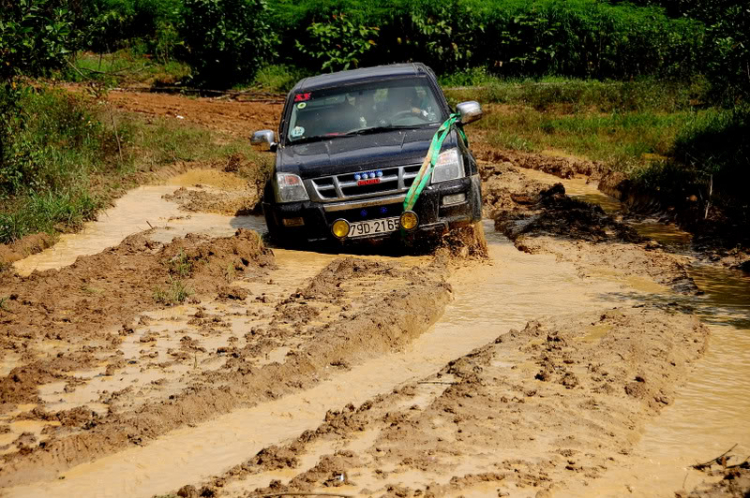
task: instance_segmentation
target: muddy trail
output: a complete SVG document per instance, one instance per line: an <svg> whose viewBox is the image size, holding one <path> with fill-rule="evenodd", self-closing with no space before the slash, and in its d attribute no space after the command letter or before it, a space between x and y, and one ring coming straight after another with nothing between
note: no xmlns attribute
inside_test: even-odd
<svg viewBox="0 0 750 498"><path fill-rule="evenodd" d="M750 280L721 266L699 263L687 250L689 235L654 221L630 219L579 170L565 179L505 161L484 161L481 166L485 212L486 254L461 238L446 238L445 246L422 256L359 255L287 250L266 245L262 218L253 213L258 193L231 170L192 170L131 191L80 233L64 235L56 245L19 261L1 278L0 496L261 496L294 492L317 492L351 496L582 496L744 496L747 469L715 465L706 472L688 467L733 447L734 464L750 452L748 381L750 370ZM118 106L132 112L183 118L239 136L272 124L280 107L272 104L118 93Z"/></svg>

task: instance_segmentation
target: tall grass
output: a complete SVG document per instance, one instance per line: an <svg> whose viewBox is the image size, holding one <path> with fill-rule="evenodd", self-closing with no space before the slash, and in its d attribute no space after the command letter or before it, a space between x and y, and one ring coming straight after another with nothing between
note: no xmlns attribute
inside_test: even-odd
<svg viewBox="0 0 750 498"><path fill-rule="evenodd" d="M614 169L630 172L671 154L676 136L703 112L683 111L672 113L634 112L615 112L609 113L585 112L566 114L538 111L532 108L520 108L510 112L491 113L479 126L489 131L487 139L490 144L497 147L527 151L558 150L604 162Z"/></svg>
<svg viewBox="0 0 750 498"><path fill-rule="evenodd" d="M49 89L28 89L20 94L15 115L5 121L13 133L2 135L2 154L0 158L0 243L12 242L28 234L42 231L50 233L74 229L83 222L94 218L99 210L126 185L137 182L140 174L179 161L216 161L238 154L254 160L257 156L249 144L235 140L220 139L208 130L162 119L147 122L136 116L119 114L66 92Z"/></svg>
<svg viewBox="0 0 750 498"><path fill-rule="evenodd" d="M695 77L691 80L679 81L650 78L645 78L629 81L605 81L552 77L533 79L501 78L493 77L479 70L450 74L440 79L444 86L460 86L456 88L446 88L446 96L453 102L475 99L483 103L497 103L529 106L540 111L555 109L570 112L577 112L595 109L601 112L646 111L674 112L705 105L709 86L703 78Z"/></svg>

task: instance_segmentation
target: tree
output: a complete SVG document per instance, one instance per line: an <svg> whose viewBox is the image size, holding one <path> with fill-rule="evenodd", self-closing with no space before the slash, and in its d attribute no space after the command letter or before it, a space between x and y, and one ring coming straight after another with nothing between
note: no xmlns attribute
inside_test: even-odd
<svg viewBox="0 0 750 498"><path fill-rule="evenodd" d="M200 86L218 88L228 88L235 84L251 81L262 63L271 56L276 37L272 34L267 21L267 8L265 0L185 0L183 19L180 29L187 51L187 62L192 66L194 81Z"/></svg>

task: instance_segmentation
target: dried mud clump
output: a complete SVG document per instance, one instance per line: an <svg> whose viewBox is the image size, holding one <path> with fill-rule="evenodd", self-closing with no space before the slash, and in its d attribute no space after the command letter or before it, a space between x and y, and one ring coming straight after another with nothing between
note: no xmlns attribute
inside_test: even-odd
<svg viewBox="0 0 750 498"><path fill-rule="evenodd" d="M254 188L239 192L194 190L181 187L173 193L164 195L163 199L179 204L181 210L192 212L206 212L234 216L248 215L256 212L260 198L258 193Z"/></svg>

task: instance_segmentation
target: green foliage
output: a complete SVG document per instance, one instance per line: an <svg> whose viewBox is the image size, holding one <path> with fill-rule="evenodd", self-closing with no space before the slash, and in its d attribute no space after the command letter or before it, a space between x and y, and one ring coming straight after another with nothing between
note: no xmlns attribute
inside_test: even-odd
<svg viewBox="0 0 750 498"><path fill-rule="evenodd" d="M425 62L440 74L472 67L483 67L493 73L506 76L536 76L554 74L574 77L627 78L645 75L682 76L694 73L700 66L700 51L704 36L704 24L688 19L672 19L657 7L638 7L628 4L614 5L598 0L450 0L444 3L425 0L386 0L382 2L364 2L360 0L276 0L272 3L274 29L281 37L283 53L290 53L287 39L297 39L308 26L335 13L345 13L353 24L380 28L377 46L363 54L359 65L367 65L414 60Z"/></svg>
<svg viewBox="0 0 750 498"><path fill-rule="evenodd" d="M672 112L690 109L704 104L708 98L709 86L703 78L696 78L692 81L675 81L646 78L629 81L607 81L572 79L553 77L547 77L537 80L496 78L474 71L464 71L455 76L444 77L442 81L459 81L469 85L480 84L481 88L446 88L446 96L453 101L478 100L484 103L519 104L533 107L538 110L557 109L564 109L570 112L585 111L595 108L603 112L624 111L655 111Z"/></svg>
<svg viewBox="0 0 750 498"><path fill-rule="evenodd" d="M27 75L31 76L44 75L64 64L64 57L72 48L71 32L73 24L73 12L66 7L67 2L60 0L0 0L0 56L0 81L5 81L17 75Z"/></svg>
<svg viewBox="0 0 750 498"><path fill-rule="evenodd" d="M108 52L129 47L139 47L139 52L152 54L165 61L170 59L172 52L179 43L176 26L180 19L181 0L88 0L83 3L83 8L76 25L81 34L83 47L100 52Z"/></svg>
<svg viewBox="0 0 750 498"><path fill-rule="evenodd" d="M187 48L187 60L193 69L193 77L197 84L213 88L229 88L238 83L252 81L263 62L271 56L275 38L267 22L266 5L265 0L184 0L183 20L180 26L180 34Z"/></svg>
<svg viewBox="0 0 750 498"><path fill-rule="evenodd" d="M15 241L28 234L43 231L52 233L77 227L83 222L94 218L97 212L121 187L122 180L137 171L149 171L178 160L194 160L215 161L239 154L255 160L260 158L246 141L232 141L218 145L214 136L206 130L167 120L157 120L148 124L134 117L118 116L114 121L111 115L92 111L88 103L66 92L46 89L17 88L7 85L0 88L0 109L7 110L9 118L4 120L8 139L0 157L0 243ZM122 149L121 161L113 125L117 127Z"/></svg>
<svg viewBox="0 0 750 498"><path fill-rule="evenodd" d="M376 44L375 39L378 35L379 27L368 27L362 24L356 25L344 14L333 14L326 23L314 22L307 27L308 35L308 41L303 43L296 41L297 48L304 54L323 62L319 68L323 71L337 71L358 67L361 56L370 50Z"/></svg>
<svg viewBox="0 0 750 498"><path fill-rule="evenodd" d="M673 154L681 163L694 169L702 183L707 183L712 176L717 191L747 199L747 190L750 180L750 108L743 108L732 111L711 111L701 115L680 131L675 140Z"/></svg>

